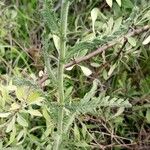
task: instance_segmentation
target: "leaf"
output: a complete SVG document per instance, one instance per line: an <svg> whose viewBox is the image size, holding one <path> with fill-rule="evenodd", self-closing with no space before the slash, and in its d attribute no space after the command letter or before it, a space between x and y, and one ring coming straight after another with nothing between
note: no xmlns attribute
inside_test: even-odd
<svg viewBox="0 0 150 150"><path fill-rule="evenodd" d="M96 92L99 81L96 79L93 81L93 85L90 91L84 95L86 96L83 97L83 99L81 99L81 105L87 102L92 98L93 98Z"/></svg>
<svg viewBox="0 0 150 150"><path fill-rule="evenodd" d="M115 64L111 66L110 70L108 72L108 76L112 76L111 75L115 69L116 67L116 62Z"/></svg>
<svg viewBox="0 0 150 150"><path fill-rule="evenodd" d="M37 141L35 142L40 144L42 143L39 143L39 138L36 136L32 134L28 134L29 137L32 142L33 142Z"/></svg>
<svg viewBox="0 0 150 150"><path fill-rule="evenodd" d="M128 41L134 48L136 46L136 42L135 38L131 37L128 37Z"/></svg>
<svg viewBox="0 0 150 150"><path fill-rule="evenodd" d="M122 22L122 17L119 17L119 18L115 20L115 24L114 25L112 33L113 32L117 32L115 31L119 30L120 27Z"/></svg>
<svg viewBox="0 0 150 150"><path fill-rule="evenodd" d="M14 102L15 103L11 104L11 106L10 110L13 111L11 110L16 110L20 108L21 106L18 104Z"/></svg>
<svg viewBox="0 0 150 150"><path fill-rule="evenodd" d="M117 98L113 97L115 98L110 98L110 96L106 96L105 98L104 93L105 95L104 91L99 97L95 97L93 96L91 100L87 101L81 103L81 102L75 107L77 108L74 108L78 114L94 113L96 110L96 108L108 108L125 107L125 108L132 107L132 106L127 99Z"/></svg>
<svg viewBox="0 0 150 150"><path fill-rule="evenodd" d="M19 124L24 127L28 127L28 123L19 113L17 116L17 120L18 124Z"/></svg>
<svg viewBox="0 0 150 150"><path fill-rule="evenodd" d="M65 69L69 71L73 69L75 65L72 66Z"/></svg>
<svg viewBox="0 0 150 150"><path fill-rule="evenodd" d="M75 118L76 114L77 113L72 113L74 114L69 115L69 117L66 124L65 125L64 133L66 134L68 132L69 128L72 124Z"/></svg>
<svg viewBox="0 0 150 150"><path fill-rule="evenodd" d="M77 43L72 47L70 48L66 57L70 59L70 57L71 57L75 56L73 55L80 51L92 49L95 47L91 41L89 42L85 41L87 42L80 41L82 42Z"/></svg>
<svg viewBox="0 0 150 150"><path fill-rule="evenodd" d="M146 114L146 118L148 123L150 123L150 109L147 109Z"/></svg>
<svg viewBox="0 0 150 150"><path fill-rule="evenodd" d="M123 0L122 2L122 6L125 8L133 8L134 6L131 0Z"/></svg>
<svg viewBox="0 0 150 150"><path fill-rule="evenodd" d="M19 100L21 101L25 101L27 98L29 91L29 87L25 86L19 86L21 87L17 87L16 91L16 95Z"/></svg>
<svg viewBox="0 0 150 150"><path fill-rule="evenodd" d="M95 27L95 22L97 18L99 11L99 9L98 8L94 8L93 10L92 8L91 15L92 21L92 25L93 33L95 33L95 28L94 25Z"/></svg>
<svg viewBox="0 0 150 150"><path fill-rule="evenodd" d="M114 117L113 122L117 125L122 125L124 120L124 118L119 116L115 118Z"/></svg>
<svg viewBox="0 0 150 150"><path fill-rule="evenodd" d="M121 0L116 0L116 1L121 8Z"/></svg>
<svg viewBox="0 0 150 150"><path fill-rule="evenodd" d="M82 42L91 41L95 38L95 33L89 33L82 38Z"/></svg>
<svg viewBox="0 0 150 150"><path fill-rule="evenodd" d="M85 49L83 50L78 52L76 56L79 57L85 56L87 54L88 50L89 49Z"/></svg>
<svg viewBox="0 0 150 150"><path fill-rule="evenodd" d="M122 114L123 113L125 108L124 107L120 107L113 117L113 118L118 116Z"/></svg>
<svg viewBox="0 0 150 150"><path fill-rule="evenodd" d="M111 34L112 33L112 29L114 24L114 19L111 17L110 17L107 23L107 25L105 33L107 34Z"/></svg>
<svg viewBox="0 0 150 150"><path fill-rule="evenodd" d="M30 104L37 104L38 106L38 103L44 100L44 98L40 96L40 93L36 91L31 91L29 95L28 94L27 102Z"/></svg>
<svg viewBox="0 0 150 150"><path fill-rule="evenodd" d="M150 10L146 12L143 17L142 20L146 19L150 19Z"/></svg>
<svg viewBox="0 0 150 150"><path fill-rule="evenodd" d="M6 86L0 85L0 97L1 101L0 99L0 105L3 107L5 107L6 102L10 100L11 98L9 94L9 92Z"/></svg>
<svg viewBox="0 0 150 150"><path fill-rule="evenodd" d="M80 133L78 128L76 124L74 124L74 135L76 140L80 141Z"/></svg>
<svg viewBox="0 0 150 150"><path fill-rule="evenodd" d="M6 131L6 133L8 133L13 130L14 125L15 123L16 117L14 116L7 126Z"/></svg>
<svg viewBox="0 0 150 150"><path fill-rule="evenodd" d="M18 135L17 137L17 141L19 141L24 135L25 131L23 130L21 130Z"/></svg>
<svg viewBox="0 0 150 150"><path fill-rule="evenodd" d="M51 125L52 127L52 121L51 117L48 112L45 106L42 110L42 112L43 116L48 123L50 127Z"/></svg>
<svg viewBox="0 0 150 150"><path fill-rule="evenodd" d="M22 87L18 87L16 91L16 95L17 97L20 101L24 101L28 103L29 104L37 104L42 101L43 101L44 98L40 96L40 93L36 90L30 87L26 86L20 86Z"/></svg>
<svg viewBox="0 0 150 150"><path fill-rule="evenodd" d="M60 39L57 35L53 35L53 38L54 44L59 54L60 48Z"/></svg>
<svg viewBox="0 0 150 150"><path fill-rule="evenodd" d="M90 63L91 66L96 68L100 67L100 64L98 63L92 62L94 63Z"/></svg>
<svg viewBox="0 0 150 150"><path fill-rule="evenodd" d="M87 129L86 125L82 123L82 133L84 140L86 138L87 130Z"/></svg>
<svg viewBox="0 0 150 150"><path fill-rule="evenodd" d="M13 85L12 86L12 82L8 87L7 85L7 89L10 91L13 91L17 89L17 87Z"/></svg>
<svg viewBox="0 0 150 150"><path fill-rule="evenodd" d="M35 84L37 83L33 82L33 78L31 81L31 79L23 78L16 76L18 77L14 77L13 80L13 84L17 85L17 87L15 88L19 88L24 86L28 87L32 87L36 89L40 88ZM33 74L31 74L34 76L35 79L37 77ZM19 86L20 87L18 87L18 86Z"/></svg>
<svg viewBox="0 0 150 150"><path fill-rule="evenodd" d="M79 65L85 76L89 76L93 73L92 72L89 68Z"/></svg>
<svg viewBox="0 0 150 150"><path fill-rule="evenodd" d="M150 43L150 34L143 42L143 43L141 44L146 45Z"/></svg>
<svg viewBox="0 0 150 150"><path fill-rule="evenodd" d="M104 69L102 74L104 79L107 80L109 78L107 73L106 69Z"/></svg>
<svg viewBox="0 0 150 150"><path fill-rule="evenodd" d="M112 6L112 1L114 0L106 0L106 2L111 8Z"/></svg>
<svg viewBox="0 0 150 150"><path fill-rule="evenodd" d="M47 24L51 32L51 33L55 34L59 34L60 32L59 27L56 16L55 15L51 8L50 8L47 6L45 6L45 7L42 12L44 22ZM47 5L49 4L45 4Z"/></svg>
<svg viewBox="0 0 150 150"><path fill-rule="evenodd" d="M7 112L9 113L0 113L0 118L6 118L12 113Z"/></svg>
<svg viewBox="0 0 150 150"><path fill-rule="evenodd" d="M6 147L12 143L15 139L16 133L16 128L17 127L13 126L13 129L11 133L10 132L10 137L9 141L6 146Z"/></svg>
<svg viewBox="0 0 150 150"><path fill-rule="evenodd" d="M65 98L69 98L71 96L73 89L73 87L71 86L67 88L65 92Z"/></svg>
<svg viewBox="0 0 150 150"><path fill-rule="evenodd" d="M52 145L50 144L46 146L46 150L51 150L52 149Z"/></svg>
<svg viewBox="0 0 150 150"><path fill-rule="evenodd" d="M32 110L28 110L27 112L34 116L38 116L41 117L43 115L39 112L41 111L30 109Z"/></svg>

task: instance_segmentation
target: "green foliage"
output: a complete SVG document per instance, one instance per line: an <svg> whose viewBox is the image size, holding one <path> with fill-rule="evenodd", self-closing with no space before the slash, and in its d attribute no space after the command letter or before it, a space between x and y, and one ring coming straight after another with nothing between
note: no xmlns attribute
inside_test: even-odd
<svg viewBox="0 0 150 150"><path fill-rule="evenodd" d="M44 20L48 26L48 27L50 30L52 34L60 34L60 29L58 28L60 28L57 22L57 20L58 20L54 14L55 13L51 10L53 9L49 7L48 2L45 2L45 5L43 10L42 13Z"/></svg>
<svg viewBox="0 0 150 150"><path fill-rule="evenodd" d="M94 79L92 89L87 93L85 95L83 98L84 99L81 99L79 103L75 103L75 106L73 103L73 107L70 108L75 111L78 114L82 113L80 114L93 113L91 112L96 111L97 108L101 109L101 107L130 107L132 106L126 98L126 100L119 98L110 98L110 96L105 96L104 93L100 93L98 97L95 97L95 95L97 91L98 82L99 81L95 80Z"/></svg>
<svg viewBox="0 0 150 150"><path fill-rule="evenodd" d="M62 1L50 0L40 1L32 0L32 2L11 0L13 1L1 0L0 5L0 73L0 149L5 150L25 150L30 150L71 149L75 150L80 149L109 149L110 145L114 149L127 149L126 144L131 149L142 148L149 144L150 106L149 100L150 90L150 73L149 30L141 33L135 36L129 36L124 40L118 41L121 37L139 28L150 24L150 2L147 0L137 1L139 0L97 0L93 1L79 0L70 1L69 13L67 11L68 3L65 3L63 11L61 9ZM69 63L70 60L76 60L77 57L82 57L98 48L113 42L117 44L100 54L86 61L81 64L77 64L71 68L65 69L63 65ZM39 67L39 62L35 65L35 58L38 55L43 65ZM40 82L45 72L49 75L46 81ZM37 55L30 52L39 50ZM65 23L68 17L68 24Z"/></svg>
<svg viewBox="0 0 150 150"><path fill-rule="evenodd" d="M82 41L77 43L72 47L68 50L68 53L67 58L73 57L78 51L89 50L87 51L97 48L102 45L107 44L115 40L122 35L126 34L131 25L134 24L136 15L139 11L137 7L135 7L129 17L122 23L122 18L121 21L118 25L118 23L116 19L116 23L113 18L108 19L110 20L104 20L105 23L107 21L107 24L103 27L98 28L98 30L102 30L103 31L102 34L98 32L98 35L93 37L91 41L91 39L87 39L86 41ZM99 15L101 15L100 13Z"/></svg>

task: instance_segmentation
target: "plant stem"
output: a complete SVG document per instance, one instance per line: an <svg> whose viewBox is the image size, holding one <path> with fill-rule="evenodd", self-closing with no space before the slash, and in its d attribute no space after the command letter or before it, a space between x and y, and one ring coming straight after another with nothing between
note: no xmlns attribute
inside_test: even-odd
<svg viewBox="0 0 150 150"><path fill-rule="evenodd" d="M60 37L60 52L58 66L58 96L59 100L58 102L60 106L58 112L58 116L57 133L57 137L54 142L54 150L59 150L62 141L62 137L63 131L62 133L63 122L64 110L63 112L64 106L64 86L63 81L64 83L64 63L66 47L66 39L67 25L67 21L69 5L69 0L62 0L61 9L61 21L60 32L61 30Z"/></svg>

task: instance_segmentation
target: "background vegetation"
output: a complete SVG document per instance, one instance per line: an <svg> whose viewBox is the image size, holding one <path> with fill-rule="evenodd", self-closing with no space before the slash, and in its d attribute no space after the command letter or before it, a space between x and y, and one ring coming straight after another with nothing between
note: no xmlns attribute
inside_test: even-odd
<svg viewBox="0 0 150 150"><path fill-rule="evenodd" d="M83 150L100 149L137 149L150 150L150 44L150 0L70 0L68 16L65 7L61 11L61 2L54 0L34 0L30 1L26 0L1 0L0 3L0 150L30 150L71 149L75 150L79 149ZM66 65L62 76L64 77L63 88L60 88L60 75L58 71L60 64ZM65 57L61 59L61 51L60 47L66 44L66 52ZM61 89L64 93L64 103L60 102ZM65 26L65 13L69 21ZM93 52L97 50L100 51L96 55L92 56ZM58 130L62 122L62 131ZM61 119L61 109L64 114ZM68 31L63 30L63 25ZM89 56L87 60L85 56Z"/></svg>

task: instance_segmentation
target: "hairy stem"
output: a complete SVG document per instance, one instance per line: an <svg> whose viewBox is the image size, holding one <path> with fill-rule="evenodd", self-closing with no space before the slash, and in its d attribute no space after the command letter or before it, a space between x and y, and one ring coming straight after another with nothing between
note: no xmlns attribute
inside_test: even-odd
<svg viewBox="0 0 150 150"><path fill-rule="evenodd" d="M64 79L64 63L66 47L66 40L67 24L68 11L69 5L69 0L62 0L61 9L61 21L60 32L61 30L60 37L60 52L58 66L58 96L59 100L58 102L60 106L59 108L58 115L57 133L57 137L54 142L54 150L59 150L62 140L62 132L63 122L64 110L63 112L64 106L64 83L63 85Z"/></svg>

